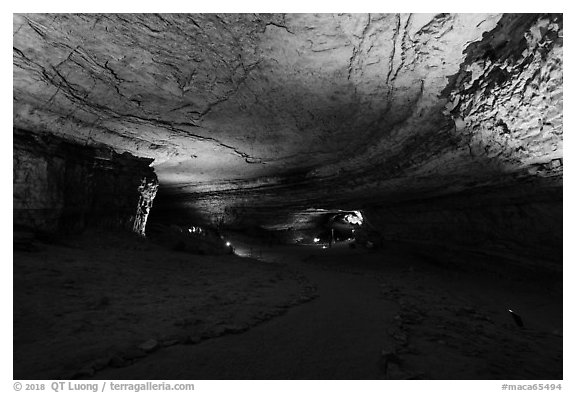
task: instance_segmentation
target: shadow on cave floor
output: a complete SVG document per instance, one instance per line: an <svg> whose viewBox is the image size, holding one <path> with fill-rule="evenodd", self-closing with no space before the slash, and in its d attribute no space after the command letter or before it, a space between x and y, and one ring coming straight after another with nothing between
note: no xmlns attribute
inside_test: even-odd
<svg viewBox="0 0 576 393"><path fill-rule="evenodd" d="M305 278L286 266L264 263L231 255L207 256L171 251L130 234L94 232L82 236L57 240L27 236L25 248L20 237L14 248L14 320L14 379L66 379L90 376L103 367L125 367L157 349L172 345L197 343L209 338L246 331L250 327L283 313L289 307L310 300L315 290Z"/></svg>
<svg viewBox="0 0 576 393"><path fill-rule="evenodd" d="M562 379L562 284L560 276L537 279L457 269L448 270L400 248L375 251L337 247L325 250L315 247L278 246L261 248L258 252L262 259L299 270L317 286L317 298L238 335L227 335L190 346L178 345L163 349L126 368L107 368L94 376L99 379ZM509 312L509 308L522 317L524 328L517 326Z"/></svg>

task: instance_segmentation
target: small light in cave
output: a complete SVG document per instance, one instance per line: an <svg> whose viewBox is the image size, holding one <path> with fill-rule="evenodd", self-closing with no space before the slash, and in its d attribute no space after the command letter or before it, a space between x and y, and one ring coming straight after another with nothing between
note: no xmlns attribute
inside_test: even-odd
<svg viewBox="0 0 576 393"><path fill-rule="evenodd" d="M352 229L352 233L356 232L355 231L355 229Z"/></svg>
<svg viewBox="0 0 576 393"><path fill-rule="evenodd" d="M313 239L314 243L317 243L321 240L319 238L315 238Z"/></svg>
<svg viewBox="0 0 576 393"><path fill-rule="evenodd" d="M323 245L322 248L325 249L328 247L325 245Z"/></svg>
<svg viewBox="0 0 576 393"><path fill-rule="evenodd" d="M226 246L230 247L231 245L231 244L228 240L226 243Z"/></svg>
<svg viewBox="0 0 576 393"><path fill-rule="evenodd" d="M508 310L517 326L521 327L522 329L524 326L524 324L522 319L520 316L510 309Z"/></svg>
<svg viewBox="0 0 576 393"><path fill-rule="evenodd" d="M192 233L192 229L190 228L188 229L189 233Z"/></svg>

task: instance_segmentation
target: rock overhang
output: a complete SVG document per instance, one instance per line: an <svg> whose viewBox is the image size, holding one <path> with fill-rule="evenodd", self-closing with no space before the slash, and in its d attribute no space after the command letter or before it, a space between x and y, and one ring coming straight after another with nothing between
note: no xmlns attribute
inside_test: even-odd
<svg viewBox="0 0 576 393"><path fill-rule="evenodd" d="M118 15L35 14L14 16L14 126L38 132L48 132L85 143L106 144L117 150L155 159L154 167L165 190L184 206L223 216L243 207L270 217L280 207L287 216L309 208L352 209L382 201L447 193L510 180L528 165L516 157L510 138L489 132L476 132L477 124L490 119L468 115L486 103L470 95L454 76L463 73L490 77L494 65L465 53L472 44L511 34L510 26L517 26L516 36L534 30L536 44L546 44L547 31L554 31L554 16L542 17L549 22L532 29L538 16L487 14L246 14ZM543 173L559 174L552 160L561 158L561 122L548 125L549 136L531 138L532 146L545 146L549 150L536 164L551 166ZM543 87L557 90L542 94L557 95L562 66L555 63L548 70L552 76ZM488 138L506 146L491 152L482 152ZM501 101L515 96L513 89L503 89ZM462 107L466 111L468 123L459 123ZM552 100L549 111L556 111L561 99ZM459 84L446 92L450 76ZM515 66L504 57L500 68ZM523 140L529 132L520 132L516 140ZM458 102L467 98L467 107Z"/></svg>

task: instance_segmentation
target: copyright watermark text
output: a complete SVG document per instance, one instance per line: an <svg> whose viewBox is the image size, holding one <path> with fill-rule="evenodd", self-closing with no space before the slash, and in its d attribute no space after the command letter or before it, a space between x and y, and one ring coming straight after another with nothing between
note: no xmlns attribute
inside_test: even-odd
<svg viewBox="0 0 576 393"><path fill-rule="evenodd" d="M194 383L178 383L156 382L125 383L101 381L95 382L54 381L46 383L28 383L14 382L13 387L15 392L24 391L28 392L33 391L51 391L56 393L65 392L133 392L137 393L142 392L167 391L194 392Z"/></svg>

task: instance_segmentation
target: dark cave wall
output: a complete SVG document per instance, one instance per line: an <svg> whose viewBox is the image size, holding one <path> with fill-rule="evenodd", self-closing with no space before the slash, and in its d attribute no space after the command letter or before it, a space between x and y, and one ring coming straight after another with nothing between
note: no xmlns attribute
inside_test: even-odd
<svg viewBox="0 0 576 393"><path fill-rule="evenodd" d="M472 263L478 259L492 259L494 263L511 262L527 267L544 268L558 270L562 268L562 242L563 228L562 187L547 188L535 188L530 190L526 187L492 190L480 190L476 192L365 209L364 213L369 223L369 228L374 228L384 242L391 241L407 243L416 251L432 256L449 258L454 257L458 263Z"/></svg>
<svg viewBox="0 0 576 393"><path fill-rule="evenodd" d="M143 235L147 216L152 204L158 184L154 170L148 166L152 160L135 157L127 153L121 155L105 147L90 147L72 143L56 137L31 133L22 130L14 129L13 136L13 216L15 228L64 233L73 233L91 227L132 230Z"/></svg>

